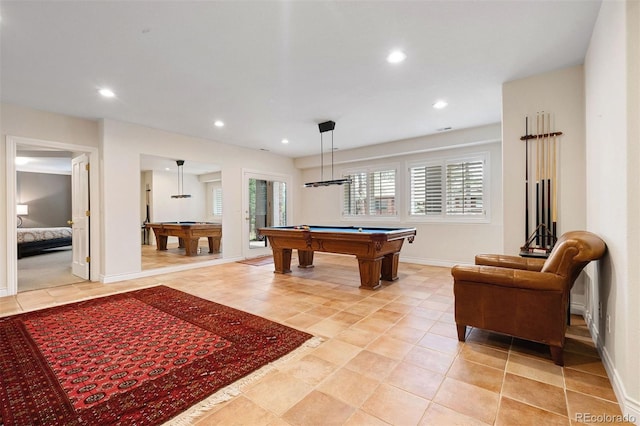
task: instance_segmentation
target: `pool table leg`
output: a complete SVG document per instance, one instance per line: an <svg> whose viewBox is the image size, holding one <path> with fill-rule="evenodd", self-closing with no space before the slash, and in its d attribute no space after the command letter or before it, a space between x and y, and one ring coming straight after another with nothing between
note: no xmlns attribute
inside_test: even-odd
<svg viewBox="0 0 640 426"><path fill-rule="evenodd" d="M381 287L380 278L381 274L382 258L372 259L366 259L358 257L359 269L360 274L361 284L360 288L364 288L373 290L377 289Z"/></svg>
<svg viewBox="0 0 640 426"><path fill-rule="evenodd" d="M157 235L156 233L156 238L157 250L167 250L167 242L168 236L164 235Z"/></svg>
<svg viewBox="0 0 640 426"><path fill-rule="evenodd" d="M199 237L194 237L196 238L182 239L181 237L181 241L183 241L183 243L185 250L187 256L196 256L198 251Z"/></svg>
<svg viewBox="0 0 640 426"><path fill-rule="evenodd" d="M399 253L398 252L394 253L390 253L385 255L382 261L382 270L381 275L383 280L388 281L394 281L398 279L398 275L397 275L399 259Z"/></svg>
<svg viewBox="0 0 640 426"><path fill-rule="evenodd" d="M220 238L208 237L209 253L216 253L220 252Z"/></svg>
<svg viewBox="0 0 640 426"><path fill-rule="evenodd" d="M274 261L274 265L275 273L282 273L282 274L291 272L290 266L291 262L292 253L292 249L282 249L272 248Z"/></svg>
<svg viewBox="0 0 640 426"><path fill-rule="evenodd" d="M312 268L314 267L313 263L314 251L310 250L302 250L298 249L298 254L299 268Z"/></svg>

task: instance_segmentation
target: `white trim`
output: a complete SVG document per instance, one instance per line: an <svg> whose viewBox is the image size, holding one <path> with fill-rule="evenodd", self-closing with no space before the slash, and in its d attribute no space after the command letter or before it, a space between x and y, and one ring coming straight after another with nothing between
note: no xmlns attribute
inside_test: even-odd
<svg viewBox="0 0 640 426"><path fill-rule="evenodd" d="M401 254L399 260L401 262L430 266L448 267L450 268L456 265L471 265L459 261L438 259L422 258L406 257Z"/></svg>
<svg viewBox="0 0 640 426"><path fill-rule="evenodd" d="M125 273L121 274L108 275L100 274L100 283L109 284L128 280L141 278L194 269L212 266L244 260L244 257L233 257L213 260L166 267L140 271L140 272Z"/></svg>
<svg viewBox="0 0 640 426"><path fill-rule="evenodd" d="M16 144L11 136L6 136L6 192L7 196L6 215L6 221L7 227L6 232L7 240L6 253L7 257L6 262L7 267L6 274L6 294L1 294L4 296L17 294L17 235L16 231L17 225L17 217L15 213L17 185L16 180L16 168L15 164L16 150Z"/></svg>
<svg viewBox="0 0 640 426"><path fill-rule="evenodd" d="M623 415L632 423L636 424L640 418L640 400L632 398L626 391L624 386L624 382L621 378L615 365L601 339L594 321L589 321L588 324L591 335L612 385L614 392L622 411Z"/></svg>
<svg viewBox="0 0 640 426"><path fill-rule="evenodd" d="M38 168L34 167L27 170L21 170L20 168L16 168L16 172L17 171L24 173L40 173L44 174L61 175L66 175L70 176L72 172L68 171L64 171L52 170L44 168ZM71 158L69 158L69 161L71 161Z"/></svg>
<svg viewBox="0 0 640 426"><path fill-rule="evenodd" d="M99 150L95 147L6 135L6 143L7 221L7 245L6 249L7 257L6 261L7 267L7 295L17 295L17 237L16 232L17 222L15 214L16 194L17 190L15 158L18 145L25 145L35 147L42 147L77 153L85 153L89 156L90 169L89 173L90 177L90 211L92 212L90 230L92 237L90 243L90 254L91 258L90 269L90 279L95 282L100 274L101 250L100 246L101 236L100 230L101 220L100 213L101 209L99 191L100 185L99 160Z"/></svg>

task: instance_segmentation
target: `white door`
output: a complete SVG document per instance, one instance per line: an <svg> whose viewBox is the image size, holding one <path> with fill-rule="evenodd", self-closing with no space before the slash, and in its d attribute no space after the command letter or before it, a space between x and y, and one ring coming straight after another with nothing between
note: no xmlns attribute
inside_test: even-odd
<svg viewBox="0 0 640 426"><path fill-rule="evenodd" d="M89 280L89 223L90 219L89 212L89 164L87 155L84 154L72 159L72 173L71 177L72 189L72 217L69 222L72 228L72 273L77 276Z"/></svg>

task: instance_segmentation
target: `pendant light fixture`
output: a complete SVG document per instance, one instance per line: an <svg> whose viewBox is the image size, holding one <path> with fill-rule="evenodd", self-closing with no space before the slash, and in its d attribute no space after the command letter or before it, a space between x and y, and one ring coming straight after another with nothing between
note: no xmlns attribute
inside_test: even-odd
<svg viewBox="0 0 640 426"><path fill-rule="evenodd" d="M320 135L320 151L321 167L320 165L321 173L321 180L317 182L311 182L303 184L306 187L314 187L335 185L351 184L351 179L344 178L340 179L334 179L333 172L334 166L333 153L334 149L333 144L333 133L335 126L335 121L327 121L318 124ZM323 138L323 133L327 132L331 131L331 180L323 180L324 165Z"/></svg>
<svg viewBox="0 0 640 426"><path fill-rule="evenodd" d="M171 198L189 198L192 196L191 195L183 193L183 170L184 160L176 160L176 161L178 168L178 194L176 195L171 195Z"/></svg>

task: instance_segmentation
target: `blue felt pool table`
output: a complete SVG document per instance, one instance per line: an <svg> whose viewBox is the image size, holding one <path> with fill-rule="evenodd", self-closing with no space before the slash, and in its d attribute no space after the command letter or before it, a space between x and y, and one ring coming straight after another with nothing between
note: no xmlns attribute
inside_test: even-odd
<svg viewBox="0 0 640 426"><path fill-rule="evenodd" d="M399 255L405 238L412 244L416 234L416 228L400 228L321 226L298 225L300 226L270 227L260 228L258 233L268 238L273 254L276 273L286 273L291 272L290 266L292 250L297 248L298 252L299 267L306 268L313 267L313 255L314 251L355 255L358 259L361 287L367 289L378 289L381 285L380 280L391 281L398 279L398 269Z"/></svg>

